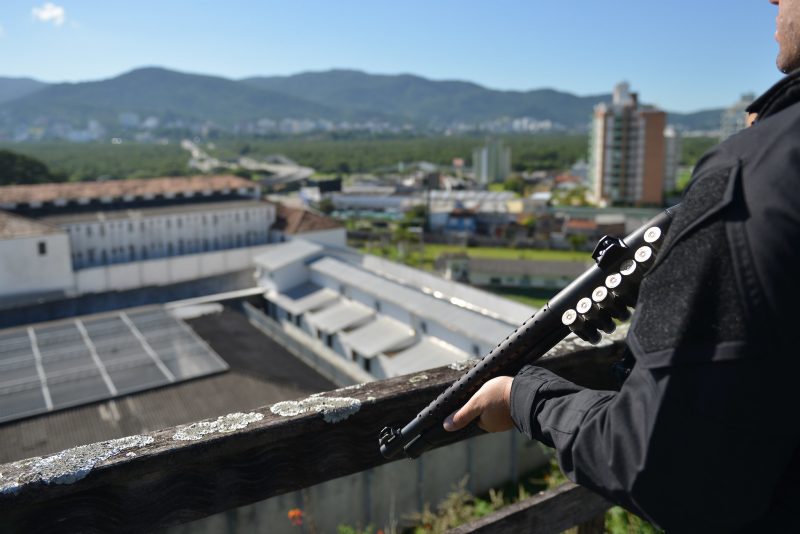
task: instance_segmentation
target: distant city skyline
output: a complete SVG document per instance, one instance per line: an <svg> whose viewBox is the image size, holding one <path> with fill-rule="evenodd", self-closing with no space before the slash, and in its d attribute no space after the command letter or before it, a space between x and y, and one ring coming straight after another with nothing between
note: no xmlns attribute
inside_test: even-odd
<svg viewBox="0 0 800 534"><path fill-rule="evenodd" d="M360 70L375 74L412 74L435 80L462 80L501 90L557 89L584 96L609 92L615 83L626 79L645 101L672 111L686 112L731 105L745 92L763 92L781 76L773 63L778 50L773 38L776 9L767 2L713 2L618 0L612 8L589 0L577 0L568 5L558 2L513 2L508 0L470 5L454 0L423 1L410 0L401 6L357 0L332 4L321 0L251 3L237 0L200 6L187 0L99 2L88 0L57 0L53 2L21 1L0 5L0 76L29 77L48 82L103 80L142 66L160 66L180 71L229 77L285 75L338 68Z"/></svg>

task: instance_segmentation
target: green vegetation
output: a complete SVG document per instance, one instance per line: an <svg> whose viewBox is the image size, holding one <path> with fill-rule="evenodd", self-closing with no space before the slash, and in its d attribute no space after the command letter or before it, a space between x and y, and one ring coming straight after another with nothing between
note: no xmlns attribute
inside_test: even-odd
<svg viewBox="0 0 800 534"><path fill-rule="evenodd" d="M297 139L263 139L219 140L215 141L216 148L210 153L221 158L237 157L244 149L250 157L283 154L303 165L312 167L321 173L332 174L370 172L397 172L401 162L426 161L440 165L450 165L455 157L463 157L470 166L472 150L484 143L483 137L410 137L406 138L351 138L329 139L319 138ZM587 157L588 138L583 135L567 135L553 136L504 136L503 141L512 150L512 166L516 172L568 168L577 160Z"/></svg>
<svg viewBox="0 0 800 534"><path fill-rule="evenodd" d="M63 180L61 176L53 175L47 166L36 158L6 150L0 150L0 185L12 185L44 183Z"/></svg>
<svg viewBox="0 0 800 534"><path fill-rule="evenodd" d="M63 142L31 143L5 144L0 146L37 159L45 163L54 174L70 181L90 180L99 178L116 179L185 175L191 173L187 165L189 154L176 145L131 144L79 144Z"/></svg>
<svg viewBox="0 0 800 534"><path fill-rule="evenodd" d="M589 253L578 251L569 251L542 249L520 249L497 247L467 247L456 245L430 244L424 244L424 251L420 259L423 263L432 265L436 258L443 254L449 254L464 253L474 257L498 259L517 259L547 261L583 261L588 262L591 258ZM392 260L397 258L391 251L387 254L379 247L361 246L360 250L366 253L385 256Z"/></svg>
<svg viewBox="0 0 800 534"><path fill-rule="evenodd" d="M475 496L466 489L467 478L463 479L434 509L427 503L422 512L409 517L403 522L412 525L398 529L407 534L440 534L460 525L474 521L514 503L527 499L539 492L559 486L567 481L554 458L548 466L523 476L519 484L509 483L498 489L492 489L485 495ZM662 532L637 516L619 507L613 507L605 515L605 532L609 534L658 534ZM363 529L340 524L337 534L382 534L384 529L377 529L371 525Z"/></svg>
<svg viewBox="0 0 800 534"><path fill-rule="evenodd" d="M682 148L681 153L680 165L693 167L704 154L719 143L719 138L713 137L686 137L681 139Z"/></svg>

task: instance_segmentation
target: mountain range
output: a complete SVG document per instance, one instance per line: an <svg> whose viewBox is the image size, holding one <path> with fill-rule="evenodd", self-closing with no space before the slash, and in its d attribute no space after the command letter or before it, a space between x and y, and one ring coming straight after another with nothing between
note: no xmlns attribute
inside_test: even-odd
<svg viewBox="0 0 800 534"><path fill-rule="evenodd" d="M90 119L110 130L120 127L121 116L154 117L158 124L194 125L211 122L222 130L242 131L260 120L302 119L410 125L416 128L443 129L457 123L478 124L509 118L529 117L538 121L549 121L567 130L586 131L594 105L611 99L609 94L578 96L551 88L526 91L501 91L462 81L436 81L412 75L375 75L353 70L335 70L303 73L290 76L257 77L235 80L215 76L190 74L154 67L137 69L110 79L86 82L49 84L26 78L0 78L0 134L40 125L85 128ZM669 122L682 129L713 130L718 128L721 108L688 114L669 113Z"/></svg>

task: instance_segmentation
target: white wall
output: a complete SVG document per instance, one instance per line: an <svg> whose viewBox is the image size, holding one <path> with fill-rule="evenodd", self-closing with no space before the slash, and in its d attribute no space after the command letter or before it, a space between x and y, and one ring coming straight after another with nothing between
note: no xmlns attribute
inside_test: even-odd
<svg viewBox="0 0 800 534"><path fill-rule="evenodd" d="M291 236L288 236L293 239L300 239L316 243L324 246L341 247L346 247L346 228L335 228L333 229L325 230L314 232L308 232Z"/></svg>
<svg viewBox="0 0 800 534"><path fill-rule="evenodd" d="M121 219L97 220L75 223L65 223L61 225L68 233L72 250L72 260L77 269L110 264L146 260L219 250L266 244L269 240L269 229L275 222L275 206L266 203L256 206L250 204L217 210L212 203L206 211L199 210L188 212L163 213L156 215L147 215L147 211L134 211L129 217Z"/></svg>
<svg viewBox="0 0 800 534"><path fill-rule="evenodd" d="M55 291L70 291L74 284L72 274L69 241L66 233L53 233L39 236L0 240L0 297ZM44 253L40 254L40 243L44 243Z"/></svg>
<svg viewBox="0 0 800 534"><path fill-rule="evenodd" d="M83 269L75 271L75 287L80 294L110 291L118 291L156 285L167 285L245 269L253 266L253 258L269 249L267 245L254 247L196 254L138 262ZM69 259L63 261L69 270ZM68 251L65 258L69 258Z"/></svg>

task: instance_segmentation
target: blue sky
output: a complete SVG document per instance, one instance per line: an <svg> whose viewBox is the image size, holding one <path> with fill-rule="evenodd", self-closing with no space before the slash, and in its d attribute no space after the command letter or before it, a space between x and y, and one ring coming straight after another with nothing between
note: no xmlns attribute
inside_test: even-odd
<svg viewBox="0 0 800 534"><path fill-rule="evenodd" d="M781 77L774 64L777 48L773 37L776 8L766 0L405 0L396 3L383 0L195 0L58 0L50 1L4 0L0 5L0 76L31 76L46 81L77 81L108 78L139 66L157 65L184 71L238 78L253 75L289 74L311 70L353 68L375 73L412 73L430 78L470 80L495 89L527 89L550 87L583 95L609 92L616 81L627 79L644 100L678 112L732 104L744 91L762 92Z"/></svg>

